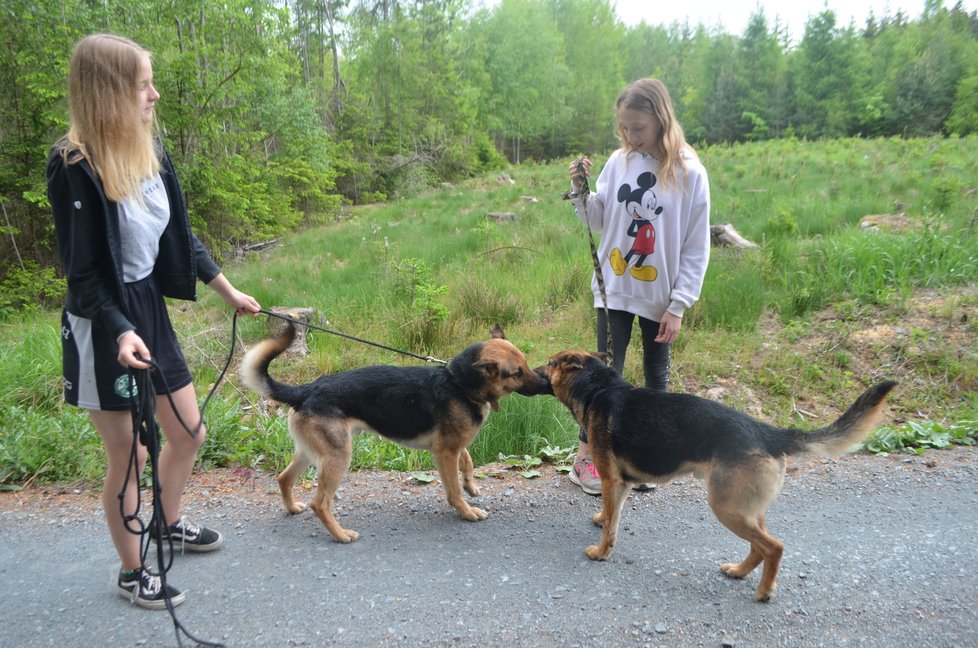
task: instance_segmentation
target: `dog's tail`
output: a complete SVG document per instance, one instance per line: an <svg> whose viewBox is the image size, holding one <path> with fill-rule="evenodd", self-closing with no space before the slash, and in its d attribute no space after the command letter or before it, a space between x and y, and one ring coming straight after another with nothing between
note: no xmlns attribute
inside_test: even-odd
<svg viewBox="0 0 978 648"><path fill-rule="evenodd" d="M283 353L294 341L296 334L295 325L286 319L286 324L280 334L275 337L263 340L248 350L242 360L239 369L239 375L243 383L250 389L267 398L287 404L293 407L298 407L302 401L302 390L280 383L269 376L268 369L271 361Z"/></svg>
<svg viewBox="0 0 978 648"><path fill-rule="evenodd" d="M874 430L881 417L885 398L897 384L895 381L885 381L866 390L857 399L835 422L823 428L808 432L800 433L798 440L802 443L799 451L833 456L837 456L849 450L862 441L868 434Z"/></svg>

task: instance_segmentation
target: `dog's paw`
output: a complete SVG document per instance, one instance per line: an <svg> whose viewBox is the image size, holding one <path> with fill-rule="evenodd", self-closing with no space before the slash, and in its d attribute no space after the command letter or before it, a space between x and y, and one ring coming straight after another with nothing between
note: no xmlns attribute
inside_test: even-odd
<svg viewBox="0 0 978 648"><path fill-rule="evenodd" d="M592 545L585 548L585 553L588 558L595 561L599 561L607 559L611 552L608 550L602 549L602 547L598 545Z"/></svg>
<svg viewBox="0 0 978 648"><path fill-rule="evenodd" d="M360 535L358 532L347 529L340 529L338 534L334 534L334 539L340 543L347 544L355 541L359 539Z"/></svg>
<svg viewBox="0 0 978 648"><path fill-rule="evenodd" d="M481 508L469 506L467 510L459 511L460 516L464 519L470 521L481 521L488 518L488 513Z"/></svg>
<svg viewBox="0 0 978 648"><path fill-rule="evenodd" d="M740 563L725 563L720 566L721 573L728 577L736 579L743 579L750 573L743 569Z"/></svg>
<svg viewBox="0 0 978 648"><path fill-rule="evenodd" d="M592 516L592 522L595 526L599 527L603 527L604 520L603 511L600 511Z"/></svg>
<svg viewBox="0 0 978 648"><path fill-rule="evenodd" d="M291 514L298 514L304 512L307 508L306 504L300 503L296 503L294 502L290 505L286 504L287 511Z"/></svg>
<svg viewBox="0 0 978 648"><path fill-rule="evenodd" d="M479 487L474 483L470 482L463 485L464 489L470 496L475 497L479 497L481 493Z"/></svg>
<svg viewBox="0 0 978 648"><path fill-rule="evenodd" d="M755 595L755 601L760 602L768 602L772 599L774 592L774 588L767 589L763 590L759 587Z"/></svg>

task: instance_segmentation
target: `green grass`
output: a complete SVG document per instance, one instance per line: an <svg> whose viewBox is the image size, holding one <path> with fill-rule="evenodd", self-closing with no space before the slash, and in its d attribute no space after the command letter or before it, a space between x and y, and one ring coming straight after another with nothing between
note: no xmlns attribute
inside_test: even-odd
<svg viewBox="0 0 978 648"><path fill-rule="evenodd" d="M809 427L826 424L872 381L891 376L902 382L889 401L900 443L879 441L879 448L925 447L978 419L978 256L978 197L967 192L978 184L978 139L962 140L847 140L816 142L786 140L704 148L699 152L710 174L714 223L728 222L760 247L750 250L714 249L700 302L688 312L673 352L673 390L713 395L775 424ZM314 324L423 355L446 358L487 335L497 322L535 366L560 349L594 347L594 313L588 288L592 270L586 231L559 196L566 186L566 159L507 169L515 184L499 182L494 174L391 203L353 208L339 220L293 234L271 249L224 268L238 287L255 295L264 306L306 306L315 308ZM101 448L84 415L61 404L59 313L37 309L0 318L0 483L92 479L101 474ZM203 467L228 465L282 469L292 451L282 412L267 414L234 373L244 345L268 335L265 319L239 319L233 367L205 414L210 433L199 458ZM524 465L560 454L576 445L576 425L555 399L514 396L504 400L470 449L478 465L508 457ZM171 311L201 399L215 382L232 346L230 314L213 292L201 287L201 302L172 304ZM307 356L280 358L271 369L278 378L292 383L371 363L412 364L415 359L313 330ZM432 470L430 456L366 436L357 438L353 466L411 471ZM920 226L898 234L858 229L861 217L900 209ZM627 380L642 382L637 332L624 369ZM513 212L517 220L498 224L484 218L487 212Z"/></svg>

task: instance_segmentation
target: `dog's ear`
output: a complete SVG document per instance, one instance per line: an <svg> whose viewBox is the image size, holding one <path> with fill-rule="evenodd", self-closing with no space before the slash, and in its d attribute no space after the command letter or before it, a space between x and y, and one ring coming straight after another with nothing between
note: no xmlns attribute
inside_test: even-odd
<svg viewBox="0 0 978 648"><path fill-rule="evenodd" d="M498 323L493 326L490 332L491 337L495 339L507 339L503 330Z"/></svg>
<svg viewBox="0 0 978 648"><path fill-rule="evenodd" d="M598 359L607 366L612 366L612 356L605 352L597 352L590 354Z"/></svg>
<svg viewBox="0 0 978 648"><path fill-rule="evenodd" d="M582 356L578 354L571 353L560 357L558 361L560 366L560 368L570 370L579 370L584 368L584 364Z"/></svg>
<svg viewBox="0 0 978 648"><path fill-rule="evenodd" d="M488 377L495 377L499 372L498 364L494 361L488 360L481 360L476 362L471 366Z"/></svg>

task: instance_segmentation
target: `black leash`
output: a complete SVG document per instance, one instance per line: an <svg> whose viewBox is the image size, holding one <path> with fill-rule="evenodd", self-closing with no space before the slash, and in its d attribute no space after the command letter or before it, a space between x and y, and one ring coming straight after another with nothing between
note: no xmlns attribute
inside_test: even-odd
<svg viewBox="0 0 978 648"><path fill-rule="evenodd" d="M161 442L159 428L155 418L156 407L155 392L150 372L160 370L154 360L149 359L150 369L129 369L130 395L130 407L133 423L133 440L129 464L124 484L128 484L137 465L137 442L145 446L151 469L152 511L150 524L145 526L139 516L141 501L139 475L135 476L136 490L136 506L133 514L127 514L124 507L125 485L119 495L121 515L127 530L141 536L140 566L152 576L159 577L167 609L173 621L178 646L183 647L182 634L199 645L223 648L224 644L202 640L196 637L177 619L167 586L166 576L173 563L173 540L168 534L166 541L169 552L169 561L165 559L163 531L167 520L162 504L158 465ZM200 420L193 429L183 420L172 398L172 392L161 371L160 376L164 384L166 396L179 423L190 436L196 437L204 421L204 413L218 386L225 376L233 358L237 324L236 313L232 323L232 345L225 364L200 409ZM149 570L146 563L147 554L151 543L155 543L157 556L156 572ZM136 581L137 594L142 581Z"/></svg>
<svg viewBox="0 0 978 648"><path fill-rule="evenodd" d="M167 585L167 575L173 563L173 539L167 535L166 542L169 550L169 560L165 558L163 531L167 520L162 504L158 465L161 446L160 430L155 418L156 408L155 391L151 378L151 371L159 371L159 366L151 359L145 361L152 365L150 369L129 369L130 403L133 425L133 440L129 464L123 490L119 495L121 515L127 530L141 536L141 568L151 576L159 577L167 609L173 621L178 646L183 647L182 634L199 645L223 648L223 644L203 640L196 637L177 619ZM143 444L147 450L147 456L151 469L152 511L149 526L144 525L138 514L141 507L139 476L133 474L137 466L137 444ZM136 505L133 514L126 514L124 502L126 484L134 477L136 485ZM181 418L172 400L171 390L160 372L172 410L189 435L196 437L203 422L203 408L201 412L201 421L192 431ZM150 544L155 542L157 555L155 572L148 567L146 560ZM141 583L141 576L135 585L137 596ZM214 387L215 389L226 371L226 366ZM207 400L215 393L213 388Z"/></svg>
<svg viewBox="0 0 978 648"><path fill-rule="evenodd" d="M590 226L586 209L587 198L590 194L589 182L583 163L583 156L579 156L575 161L577 176L581 186L576 192L572 189L561 194L564 200L581 197L581 207L584 214L590 247L590 251L596 279L603 302L603 308L605 316L605 325L607 338L606 342L609 365L613 359L613 339L605 286L602 269L592 231Z"/></svg>
<svg viewBox="0 0 978 648"><path fill-rule="evenodd" d="M346 334L321 327L277 313L271 312L263 309L258 312L290 322L295 325L299 325L348 339L358 342L419 359L426 362L447 365L447 361L435 358L431 356L423 356L359 338Z"/></svg>

